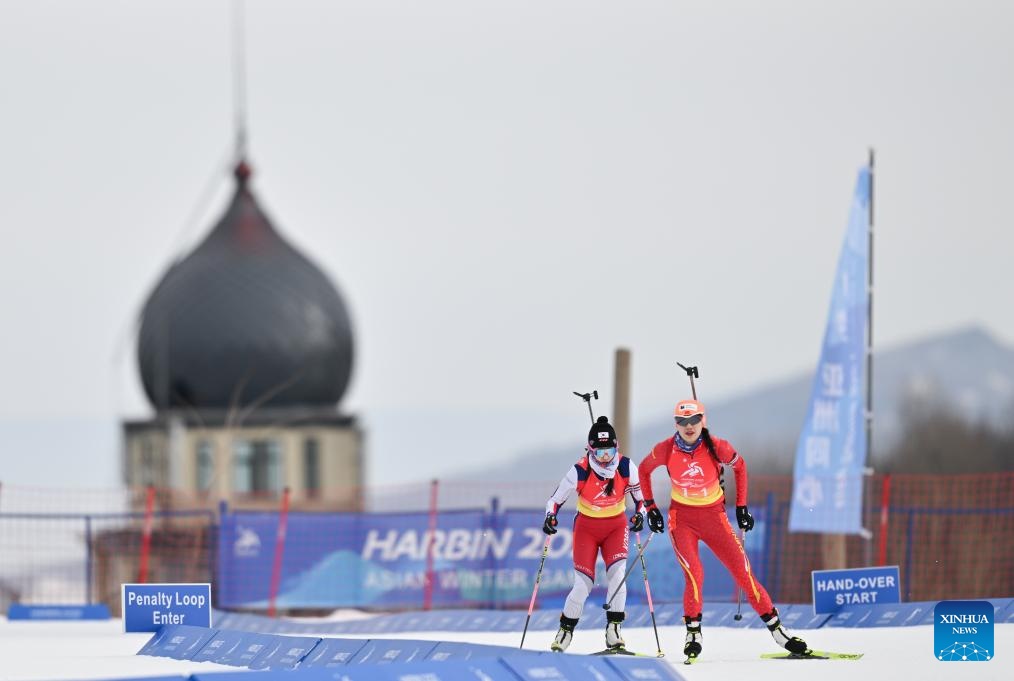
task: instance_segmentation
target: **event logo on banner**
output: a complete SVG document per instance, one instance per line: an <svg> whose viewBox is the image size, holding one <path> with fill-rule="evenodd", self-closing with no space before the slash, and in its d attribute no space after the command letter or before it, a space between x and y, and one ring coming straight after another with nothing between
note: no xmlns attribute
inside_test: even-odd
<svg viewBox="0 0 1014 681"><path fill-rule="evenodd" d="M794 469L793 494L789 522L789 530L839 534L858 534L863 530L861 521L863 478L866 457L864 369L868 303L867 295L868 249L869 169L864 167L859 173L850 213L848 226L838 265L820 360L813 380L811 398L806 420L798 441Z"/></svg>

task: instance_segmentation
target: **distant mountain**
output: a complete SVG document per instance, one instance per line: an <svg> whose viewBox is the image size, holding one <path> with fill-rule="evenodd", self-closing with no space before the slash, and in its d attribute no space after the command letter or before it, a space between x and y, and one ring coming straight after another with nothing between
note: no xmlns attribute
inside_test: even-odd
<svg viewBox="0 0 1014 681"><path fill-rule="evenodd" d="M981 327L969 327L874 353L874 393L873 458L889 449L901 432L902 414L906 404L917 403L941 405L959 412L966 420L1008 427L1014 414L1014 349L1000 343ZM790 472L797 440L809 404L812 374L799 375L754 389L734 398L707 404L709 421L718 435L731 441L748 459L752 472ZM532 470L564 470L580 454L571 448L544 448L524 454L506 463L462 473L460 479L529 480ZM654 444L672 430L671 421L666 420L634 426L631 434L632 446L626 449L636 461Z"/></svg>

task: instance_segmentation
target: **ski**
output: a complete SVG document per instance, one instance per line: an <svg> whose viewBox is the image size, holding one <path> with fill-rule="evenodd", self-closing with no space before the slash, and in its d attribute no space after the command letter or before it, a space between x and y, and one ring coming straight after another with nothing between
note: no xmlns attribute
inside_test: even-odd
<svg viewBox="0 0 1014 681"><path fill-rule="evenodd" d="M613 655L621 655L645 657L660 657L657 655L651 655L643 653L639 653L629 650L624 647L619 647L617 648L609 648L590 654L598 656Z"/></svg>
<svg viewBox="0 0 1014 681"><path fill-rule="evenodd" d="M766 653L761 655L761 659L827 659L850 660L857 660L863 657L864 653L841 653L828 651L814 650L808 650L802 654L790 653Z"/></svg>
<svg viewBox="0 0 1014 681"><path fill-rule="evenodd" d="M698 660L698 656L694 655L695 656L687 656L683 663L685 665L690 665L696 663Z"/></svg>

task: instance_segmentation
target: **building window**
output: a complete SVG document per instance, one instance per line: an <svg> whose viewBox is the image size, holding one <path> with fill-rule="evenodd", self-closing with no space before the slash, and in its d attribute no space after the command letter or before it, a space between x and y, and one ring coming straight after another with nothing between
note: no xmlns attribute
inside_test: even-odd
<svg viewBox="0 0 1014 681"><path fill-rule="evenodd" d="M304 486L307 496L314 497L319 495L321 486L320 473L320 457L318 440L314 438L308 438L304 441L303 458Z"/></svg>
<svg viewBox="0 0 1014 681"><path fill-rule="evenodd" d="M200 440L197 445L196 454L196 489L201 492L209 491L213 484L215 471L214 466L213 446L211 442L207 440Z"/></svg>
<svg viewBox="0 0 1014 681"><path fill-rule="evenodd" d="M234 442L233 459L233 491L240 493L257 493L276 492L282 490L280 445L274 440L238 440Z"/></svg>
<svg viewBox="0 0 1014 681"><path fill-rule="evenodd" d="M140 463L139 470L140 474L137 482L143 486L155 485L155 459L154 444L151 438L147 437L142 437L140 444Z"/></svg>

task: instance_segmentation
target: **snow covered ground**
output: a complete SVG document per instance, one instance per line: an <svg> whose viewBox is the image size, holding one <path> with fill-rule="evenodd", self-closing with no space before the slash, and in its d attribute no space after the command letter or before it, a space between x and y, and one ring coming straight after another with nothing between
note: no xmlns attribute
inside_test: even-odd
<svg viewBox="0 0 1014 681"><path fill-rule="evenodd" d="M778 652L766 631L760 629L704 628L704 655L698 663L689 667L682 665L682 627L663 627L660 632L664 652L687 681L711 681L776 679L780 681L921 681L940 679L951 681L1008 681L1014 678L1014 624L995 625L995 658L988 662L964 663L936 661L932 626L858 629L836 628L797 632L814 648L846 652L864 652L866 657L858 661L799 661L759 660L760 653ZM200 670L239 671L234 667L135 655L151 635L122 633L121 620L93 622L8 621L0 617L0 681L70 681L164 675L186 675ZM519 645L521 633L405 632L384 637L456 641L502 645ZM656 652L654 633L650 627L623 630L629 648L647 653ZM603 648L603 631L579 628L570 652L587 653ZM552 637L552 632L529 631L525 648L546 649Z"/></svg>

